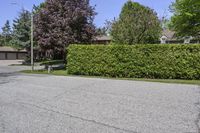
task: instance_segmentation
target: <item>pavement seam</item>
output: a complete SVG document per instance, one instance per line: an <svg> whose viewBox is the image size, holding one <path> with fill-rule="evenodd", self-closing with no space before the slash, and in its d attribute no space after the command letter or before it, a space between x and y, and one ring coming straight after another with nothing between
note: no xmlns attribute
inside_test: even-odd
<svg viewBox="0 0 200 133"><path fill-rule="evenodd" d="M30 103L18 102L17 103L19 104L26 105L40 109L44 110L58 114L66 116L77 119L88 122L92 123L106 127L115 129L116 130L122 131L128 133L138 133L140 132L136 132L131 130L121 128L111 125L104 123L89 119L84 118L77 116L62 112L50 109L36 105Z"/></svg>

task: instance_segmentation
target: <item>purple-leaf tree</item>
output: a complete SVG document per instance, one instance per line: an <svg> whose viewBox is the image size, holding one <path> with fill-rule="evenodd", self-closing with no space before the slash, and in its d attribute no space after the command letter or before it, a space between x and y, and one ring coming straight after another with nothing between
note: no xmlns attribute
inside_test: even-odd
<svg viewBox="0 0 200 133"><path fill-rule="evenodd" d="M50 59L55 58L60 58L65 57L65 48L71 44L73 44L86 43L84 44L90 43L93 38L95 34L95 27L93 23L94 17L96 14L94 7L90 6L89 1L90 0L46 0L43 8L34 16L35 34L34 34L37 42L40 48L41 52L45 53L45 57Z"/></svg>

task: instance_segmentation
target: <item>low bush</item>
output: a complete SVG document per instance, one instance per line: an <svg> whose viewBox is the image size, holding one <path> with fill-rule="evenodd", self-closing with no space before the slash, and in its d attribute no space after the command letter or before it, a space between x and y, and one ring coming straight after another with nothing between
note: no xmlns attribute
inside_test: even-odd
<svg viewBox="0 0 200 133"><path fill-rule="evenodd" d="M43 61L39 64L42 65L54 65L61 64L65 64L65 61L63 60L45 60L47 61Z"/></svg>
<svg viewBox="0 0 200 133"><path fill-rule="evenodd" d="M73 45L69 46L67 59L68 63L67 65L69 74L81 75L96 76L123 77L126 78L144 78L167 79L200 79L200 45L196 44L185 45L177 44L164 44L166 45L158 44L148 44L146 45L106 45Z"/></svg>

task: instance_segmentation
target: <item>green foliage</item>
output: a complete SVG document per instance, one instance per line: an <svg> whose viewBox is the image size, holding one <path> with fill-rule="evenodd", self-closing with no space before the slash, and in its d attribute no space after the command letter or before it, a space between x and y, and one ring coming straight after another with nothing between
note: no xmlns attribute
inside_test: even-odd
<svg viewBox="0 0 200 133"><path fill-rule="evenodd" d="M113 21L106 20L103 27L101 28L97 28L96 31L96 35L99 36L108 36L110 34L112 27L114 21L112 20Z"/></svg>
<svg viewBox="0 0 200 133"><path fill-rule="evenodd" d="M28 49L26 50L30 51L30 44L31 22L31 13L29 11L22 9L22 10L19 15L19 17L14 20L13 27L13 37L11 43L16 47L20 49Z"/></svg>
<svg viewBox="0 0 200 133"><path fill-rule="evenodd" d="M161 26L163 30L169 29L170 31L170 22L171 24L170 20L164 17L160 20L161 22Z"/></svg>
<svg viewBox="0 0 200 133"><path fill-rule="evenodd" d="M0 33L0 46L4 46L4 38Z"/></svg>
<svg viewBox="0 0 200 133"><path fill-rule="evenodd" d="M69 44L76 43L90 43L92 40L95 34L95 27L93 23L94 17L96 14L95 10L94 12L94 7L90 6L90 1L88 0L46 0L44 5L40 6L43 8L39 10L39 11L35 17L34 21L35 29L35 38L38 44L46 57L46 58L51 59L55 59L57 57L64 59L66 54L65 53L65 46L66 48Z"/></svg>
<svg viewBox="0 0 200 133"><path fill-rule="evenodd" d="M37 15L44 7L45 9L46 2L41 2L43 3L39 3L41 4L37 6L35 4L33 7L33 14Z"/></svg>
<svg viewBox="0 0 200 133"><path fill-rule="evenodd" d="M128 45L110 45L106 46L100 45L71 45L68 49L68 63L67 65L69 74L97 76L122 77L125 78L140 78L173 79L200 79L200 45L195 44L193 45L175 45L168 44L164 45L156 44L148 44L146 45L136 45L132 46Z"/></svg>
<svg viewBox="0 0 200 133"><path fill-rule="evenodd" d="M99 36L106 36L107 35L107 31L105 27L101 27L103 28L97 28L96 31L96 35Z"/></svg>
<svg viewBox="0 0 200 133"><path fill-rule="evenodd" d="M175 31L177 32L177 35L183 37L188 36L199 37L200 33L200 1L198 0L176 0L171 6L171 10L174 14L174 16L172 16L171 21L170 27Z"/></svg>
<svg viewBox="0 0 200 133"><path fill-rule="evenodd" d="M10 22L7 20L5 24L2 28L2 32L0 36L0 45L5 46L10 44L10 41L12 37L12 33L11 29Z"/></svg>
<svg viewBox="0 0 200 133"><path fill-rule="evenodd" d="M124 6L118 20L114 22L112 27L111 34L113 37L114 42L121 44L130 44L128 45L136 44L155 43L157 43L159 40L161 29L160 22L158 18L156 13L151 9L148 7L143 6L136 2L128 1Z"/></svg>

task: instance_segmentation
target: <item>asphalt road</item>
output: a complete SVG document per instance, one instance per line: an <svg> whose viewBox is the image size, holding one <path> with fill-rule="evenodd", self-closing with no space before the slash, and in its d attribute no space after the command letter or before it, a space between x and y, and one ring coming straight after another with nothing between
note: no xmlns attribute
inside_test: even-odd
<svg viewBox="0 0 200 133"><path fill-rule="evenodd" d="M0 65L0 133L199 133L200 131L199 127L200 107L199 103L200 99L200 91L198 86L171 84L130 81L88 78L39 75L29 75L17 73L16 71L23 68L13 67L12 68Z"/></svg>

